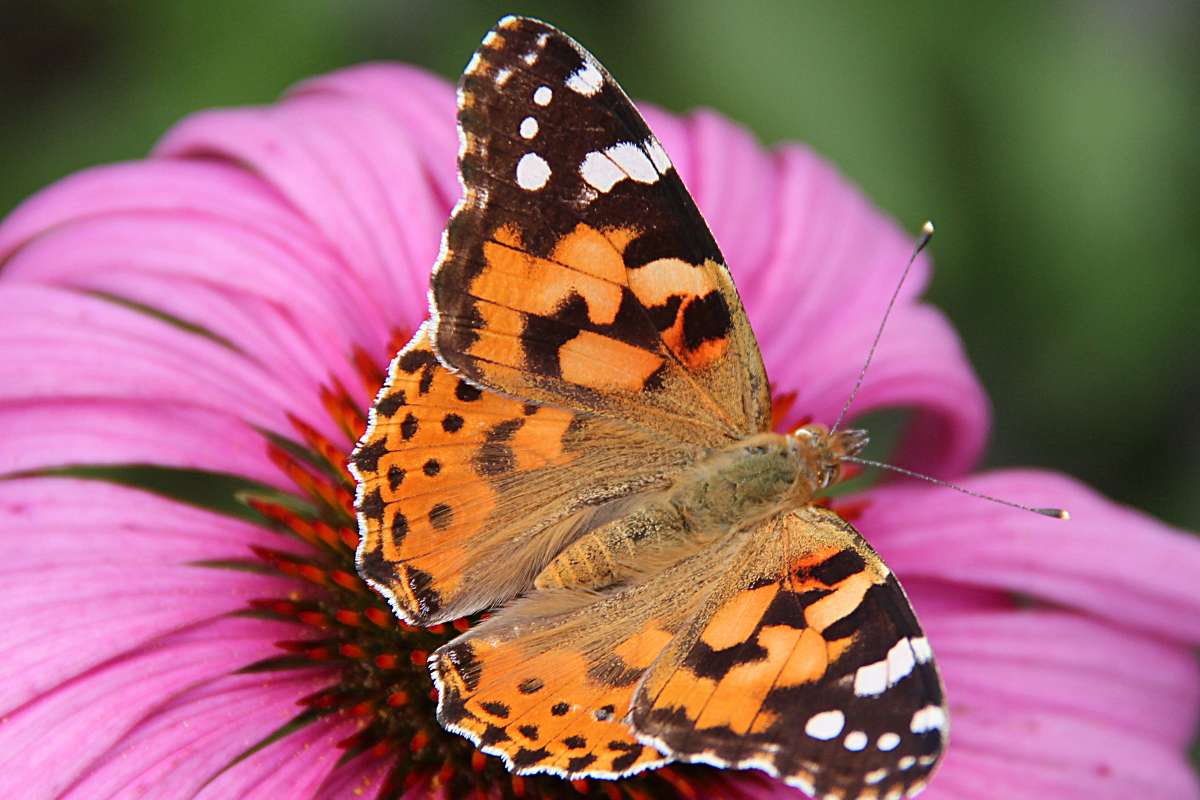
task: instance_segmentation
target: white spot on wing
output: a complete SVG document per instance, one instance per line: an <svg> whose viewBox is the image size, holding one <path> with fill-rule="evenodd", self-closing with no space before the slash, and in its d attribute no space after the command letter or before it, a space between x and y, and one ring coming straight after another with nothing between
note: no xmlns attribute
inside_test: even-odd
<svg viewBox="0 0 1200 800"><path fill-rule="evenodd" d="M910 643L917 662L919 664L925 664L932 660L932 652L928 640L924 637L915 637L910 639Z"/></svg>
<svg viewBox="0 0 1200 800"><path fill-rule="evenodd" d="M905 771L913 767L916 762L916 758L910 755L901 757L898 761L898 766L901 771Z"/></svg>
<svg viewBox="0 0 1200 800"><path fill-rule="evenodd" d="M652 136L645 141L644 145L651 161L659 173L666 173L673 166L663 147L656 137Z"/></svg>
<svg viewBox="0 0 1200 800"><path fill-rule="evenodd" d="M585 96L594 96L603 86L603 76L593 63L589 60L585 59L582 65L568 77L566 83L567 87Z"/></svg>
<svg viewBox="0 0 1200 800"><path fill-rule="evenodd" d="M910 726L912 732L918 734L937 729L942 729L946 722L946 714L941 706L933 705L928 705L913 714Z"/></svg>
<svg viewBox="0 0 1200 800"><path fill-rule="evenodd" d="M864 731L852 731L844 738L844 745L846 749L855 752L865 749L868 743L868 737Z"/></svg>
<svg viewBox="0 0 1200 800"><path fill-rule="evenodd" d="M643 183L651 184L657 181L659 174L648 156L639 145L629 142L622 142L609 148L605 152L631 179Z"/></svg>
<svg viewBox="0 0 1200 800"><path fill-rule="evenodd" d="M489 48L502 39L495 31L489 31L482 40L482 45Z"/></svg>
<svg viewBox="0 0 1200 800"><path fill-rule="evenodd" d="M531 139L536 136L539 128L537 120L532 117L527 117L521 121L519 131L521 136L526 139Z"/></svg>
<svg viewBox="0 0 1200 800"><path fill-rule="evenodd" d="M888 771L886 769L880 768L867 773L864 776L864 782L869 785L879 784L886 776Z"/></svg>
<svg viewBox="0 0 1200 800"><path fill-rule="evenodd" d="M497 70L495 77L495 83L499 86L504 86L512 75L512 71L507 68L501 68Z"/></svg>
<svg viewBox="0 0 1200 800"><path fill-rule="evenodd" d="M472 74L478 70L482 60L478 51L472 55L464 71L468 74Z"/></svg>
<svg viewBox="0 0 1200 800"><path fill-rule="evenodd" d="M886 732L879 737L877 741L877 747L882 751L890 751L896 748L900 743L900 739L899 735L893 732Z"/></svg>
<svg viewBox="0 0 1200 800"><path fill-rule="evenodd" d="M546 106L551 102L552 96L552 90L547 86L539 86L535 91L533 95L533 99L536 104L540 106Z"/></svg>
<svg viewBox="0 0 1200 800"><path fill-rule="evenodd" d="M590 152L585 157L579 168L581 176L586 183L601 192L607 192L618 182L626 177L625 173L607 156L600 152Z"/></svg>
<svg viewBox="0 0 1200 800"><path fill-rule="evenodd" d="M517 182L520 187L528 191L535 191L541 189L547 182L551 174L550 166L542 157L535 153L526 153L517 164L516 173Z"/></svg>
<svg viewBox="0 0 1200 800"><path fill-rule="evenodd" d="M915 664L914 654L907 638L902 638L890 649L887 655L888 673L888 686L894 686L902 679L910 674Z"/></svg>
<svg viewBox="0 0 1200 800"><path fill-rule="evenodd" d="M856 695L860 697L880 695L887 688L888 666L887 661L879 661L868 665L858 668L855 674L854 690Z"/></svg>
<svg viewBox="0 0 1200 800"><path fill-rule="evenodd" d="M535 64L539 57L539 53L535 51L531 51L522 56L522 59L526 65L531 66Z"/></svg>
<svg viewBox="0 0 1200 800"><path fill-rule="evenodd" d="M805 731L810 737L821 740L829 740L839 735L843 728L845 719L843 713L839 710L835 709L830 711L820 712L810 717L805 726Z"/></svg>

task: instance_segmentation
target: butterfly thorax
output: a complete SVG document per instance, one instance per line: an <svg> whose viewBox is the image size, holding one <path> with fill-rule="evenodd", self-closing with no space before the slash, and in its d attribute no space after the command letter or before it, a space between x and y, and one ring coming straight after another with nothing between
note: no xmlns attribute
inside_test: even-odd
<svg viewBox="0 0 1200 800"><path fill-rule="evenodd" d="M648 568L658 569L724 537L751 528L774 514L812 502L815 494L836 480L842 459L859 451L866 442L865 431L850 430L831 435L822 426L803 426L791 434L766 432L749 436L728 447L713 451L682 474L668 490L650 497L625 514L581 536L548 564L535 581L536 588L578 588L599 589L633 579Z"/></svg>
<svg viewBox="0 0 1200 800"><path fill-rule="evenodd" d="M809 503L819 491L837 480L842 459L861 450L867 440L865 431L849 430L830 435L824 427L810 424L790 434L767 432L748 437L702 461L676 485L671 501L690 528L696 531L730 531L751 526L780 511Z"/></svg>

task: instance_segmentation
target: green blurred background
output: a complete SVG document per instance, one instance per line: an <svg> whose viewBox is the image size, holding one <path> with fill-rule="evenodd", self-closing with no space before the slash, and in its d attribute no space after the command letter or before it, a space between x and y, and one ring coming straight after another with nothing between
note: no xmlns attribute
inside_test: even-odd
<svg viewBox="0 0 1200 800"><path fill-rule="evenodd" d="M783 2L732 5L711 0L683 3L434 3L315 0L140 2L57 2L6 3L0 18L0 214L46 183L87 165L141 156L174 120L206 106L269 102L298 79L363 60L400 58L455 78L486 29L505 12L529 13L558 24L599 55L631 94L678 111L708 105L748 125L767 143L793 138L810 142L913 231L927 217L939 225L932 252L939 267L929 296L955 321L996 407L989 465L1039 464L1078 475L1108 494L1184 527L1200 530L1200 320L1199 147L1200 3L807 4Z"/></svg>

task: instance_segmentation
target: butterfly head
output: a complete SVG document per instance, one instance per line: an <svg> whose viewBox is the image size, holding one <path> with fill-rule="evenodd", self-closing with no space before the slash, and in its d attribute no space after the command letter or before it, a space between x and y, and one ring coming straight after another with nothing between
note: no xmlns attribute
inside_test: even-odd
<svg viewBox="0 0 1200 800"><path fill-rule="evenodd" d="M843 429L831 434L825 426L817 424L809 424L801 427L792 432L789 437L797 447L805 452L809 466L808 474L812 476L815 490L823 489L837 482L840 475L842 462L845 458L857 455L868 444L868 433L861 429Z"/></svg>

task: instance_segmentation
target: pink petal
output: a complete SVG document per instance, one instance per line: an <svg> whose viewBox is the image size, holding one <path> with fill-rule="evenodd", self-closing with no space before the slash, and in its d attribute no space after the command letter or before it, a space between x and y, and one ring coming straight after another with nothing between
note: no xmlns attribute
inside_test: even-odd
<svg viewBox="0 0 1200 800"><path fill-rule="evenodd" d="M457 138L453 123L456 111L454 91L449 82L425 71L401 64L370 63L347 68L308 80L293 88L289 94L295 96L332 95L351 103L381 110L391 118L394 128L402 133L414 148L437 193L438 204L449 210L461 195L456 169Z"/></svg>
<svg viewBox="0 0 1200 800"><path fill-rule="evenodd" d="M18 249L46 232L80 220L130 212L172 213L247 223L274 239L284 241L305 236L306 228L302 219L290 209L260 180L240 168L212 161L194 162L159 160L101 166L83 171L52 184L25 201L0 224L0 259L7 259Z"/></svg>
<svg viewBox="0 0 1200 800"><path fill-rule="evenodd" d="M143 720L117 743L63 796L80 800L103 797L191 797L229 765L233 759L265 738L301 711L295 700L326 686L330 678L325 671L310 673L269 673L225 676L186 691Z"/></svg>
<svg viewBox="0 0 1200 800"><path fill-rule="evenodd" d="M1101 760L1085 765L1048 764L1007 754L995 754L957 749L952 746L944 765L934 777L922 800L993 800L1003 798L1007 800L1129 800L1193 800L1200 796L1193 772L1181 756L1155 761L1162 773L1147 779L1114 774ZM1121 746L1123 741L1105 742L1106 749ZM1009 735L1020 738L1025 731L1010 731Z"/></svg>
<svg viewBox="0 0 1200 800"><path fill-rule="evenodd" d="M56 797L82 775L97 758L119 742L137 724L176 695L236 668L279 653L271 644L274 639L294 636L295 626L259 620L219 619L131 650L129 654L98 665L79 676L54 687L19 706L5 704L0 729L0 749L5 755L5 768L0 771L0 797ZM114 647L127 647L134 642L117 642Z"/></svg>
<svg viewBox="0 0 1200 800"><path fill-rule="evenodd" d="M394 756L377 757L367 753L358 756L332 771L313 796L313 800L373 800L383 787L396 762Z"/></svg>
<svg viewBox="0 0 1200 800"><path fill-rule="evenodd" d="M328 776L336 767L343 752L336 744L353 733L355 725L352 721L335 717L316 722L275 742L229 768L201 790L196 797L214 799L235 797L244 800L274 800L285 797L304 798L313 797Z"/></svg>
<svg viewBox="0 0 1200 800"><path fill-rule="evenodd" d="M8 558L0 575L0 616L10 621L0 647L0 713L13 709L60 684L168 634L245 607L248 599L285 596L297 588L293 581L249 572L193 566L197 560L247 558L251 544L287 547L287 542L261 528L135 490L99 482L53 478L0 481L0 525ZM225 667L232 670L245 662L233 654Z"/></svg>
<svg viewBox="0 0 1200 800"><path fill-rule="evenodd" d="M1103 730L1110 728L1139 735L1173 752L1183 750L1195 732L1200 701L1200 670L1188 650L1085 618L1061 612L1014 611L923 616L923 622L946 680L952 716L979 712L1028 709L1074 717Z"/></svg>
<svg viewBox="0 0 1200 800"><path fill-rule="evenodd" d="M1200 542L1140 512L1111 503L1076 481L1054 473L1016 470L998 472L964 481L967 488L1032 505L1063 507L1072 513L1069 522L1049 519L966 496L950 490L908 483L870 491L870 505L856 523L899 574L927 576L967 584L1023 592L1179 641L1200 642L1200 595L1195 590L1195 576L1200 574Z"/></svg>
<svg viewBox="0 0 1200 800"><path fill-rule="evenodd" d="M439 204L408 135L380 110L324 92L299 95L273 108L204 112L181 123L161 142L158 153L178 157L219 157L247 165L274 187L318 230L343 262L343 269L369 290L374 302L359 313L373 313L395 327L412 330L428 315L425 296L430 268L437 254L441 231L450 208Z"/></svg>
<svg viewBox="0 0 1200 800"><path fill-rule="evenodd" d="M1087 800L1137 798L1176 800L1200 797L1196 776L1181 753L1157 745L1140 736L1113 728L1100 728L1072 717L1038 712L1031 709L1018 714L1011 711L960 715L943 770L933 779L930 797L1078 798ZM971 787L970 794L954 790L957 786Z"/></svg>
<svg viewBox="0 0 1200 800"><path fill-rule="evenodd" d="M298 394L313 395L334 376L367 398L346 358L356 344L382 352L389 333L382 325L357 326L354 320L377 321L381 314L362 314L365 301L344 289L353 284L332 282L318 250L298 251L291 245L274 241L240 221L220 220L192 214L155 212L109 214L52 229L17 251L8 262L5 275L9 280L36 282L120 298L189 324L256 361L260 368Z"/></svg>
<svg viewBox="0 0 1200 800"><path fill-rule="evenodd" d="M281 488L291 488L291 482L269 461L261 435L236 417L185 405L171 406L144 400L56 399L0 403L0 475L75 465L115 465L148 464L238 475Z"/></svg>
<svg viewBox="0 0 1200 800"><path fill-rule="evenodd" d="M128 399L133 398L200 407L234 414L255 425L274 430L290 430L289 410L335 441L345 440L314 394L299 394L268 374L252 360L215 341L114 303L61 290L12 283L0 286L0 303L10 310L0 334L0 400L35 400L47 397Z"/></svg>

